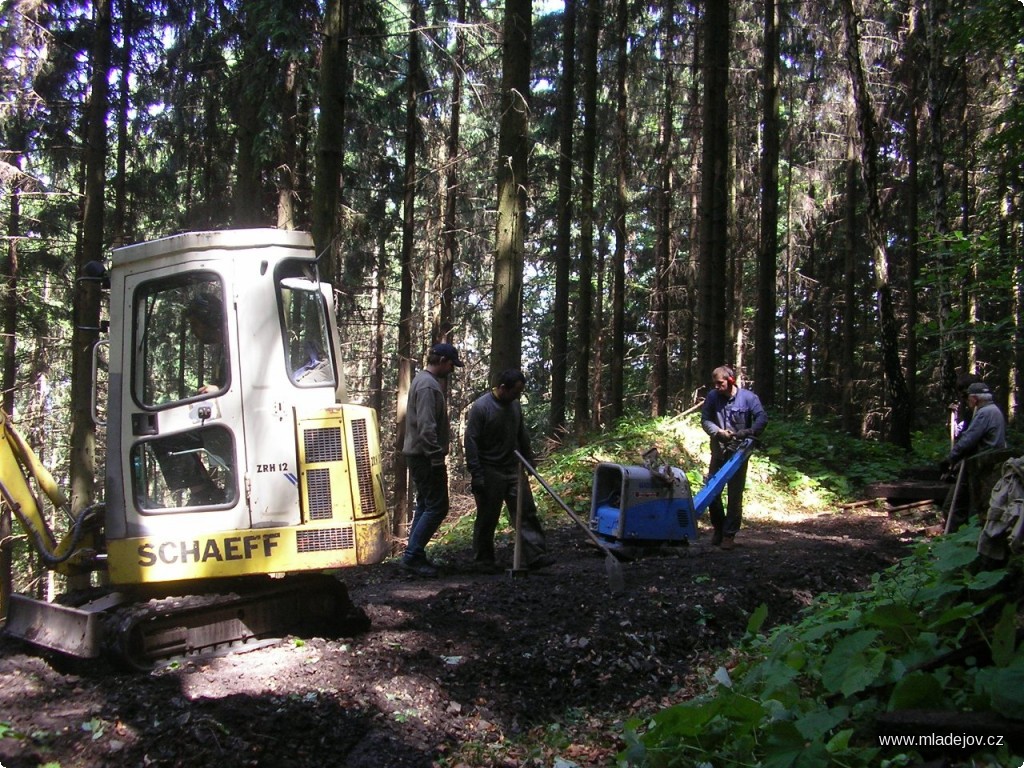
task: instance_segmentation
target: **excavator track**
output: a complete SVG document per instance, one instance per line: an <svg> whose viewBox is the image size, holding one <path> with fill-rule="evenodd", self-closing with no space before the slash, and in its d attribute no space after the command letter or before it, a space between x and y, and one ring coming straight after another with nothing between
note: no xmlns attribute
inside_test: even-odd
<svg viewBox="0 0 1024 768"><path fill-rule="evenodd" d="M177 589L159 596L124 592L95 593L62 604L47 603L15 594L4 633L73 658L92 659L105 656L119 666L142 672L177 659L200 658L254 649L276 641L290 633L333 637L354 635L367 630L371 624L365 612L351 602L345 584L329 574L299 574L276 579L265 577L204 583L202 594L188 593L197 583L179 584Z"/></svg>
<svg viewBox="0 0 1024 768"><path fill-rule="evenodd" d="M364 611L354 606L343 583L330 575L305 575L277 579L255 580L241 588L234 584L232 592L164 597L115 609L104 618L105 650L118 662L132 669L143 670L177 659L196 658L254 649L275 641L287 634L305 633L332 636L357 634L369 628L369 620Z"/></svg>

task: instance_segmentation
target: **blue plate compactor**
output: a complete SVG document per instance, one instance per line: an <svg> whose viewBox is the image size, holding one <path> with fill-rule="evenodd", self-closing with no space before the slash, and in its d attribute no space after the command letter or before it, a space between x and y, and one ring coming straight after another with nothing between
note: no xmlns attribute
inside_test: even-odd
<svg viewBox="0 0 1024 768"><path fill-rule="evenodd" d="M731 457L694 497L685 473L677 468L654 466L657 453L651 452L656 457L642 466L631 466L602 462L596 467L593 479L590 529L607 544L608 548L624 556L635 556L647 548L686 544L697 539L697 520L740 468L745 465L756 443L755 439L748 438L739 443Z"/></svg>

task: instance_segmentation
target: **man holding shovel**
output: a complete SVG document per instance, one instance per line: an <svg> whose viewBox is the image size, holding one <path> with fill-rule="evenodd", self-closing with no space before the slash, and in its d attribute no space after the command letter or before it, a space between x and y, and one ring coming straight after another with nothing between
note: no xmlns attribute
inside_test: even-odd
<svg viewBox="0 0 1024 768"><path fill-rule="evenodd" d="M979 510L973 508L982 501L982 478L992 467L981 462L979 454L988 451L1006 448L1006 422L987 385L980 381L969 385L967 392L967 401L972 413L969 423L956 439L948 455L940 464L940 471L946 475L952 466L960 464L954 497L951 501L946 532L951 532L965 522L971 513Z"/></svg>
<svg viewBox="0 0 1024 768"><path fill-rule="evenodd" d="M510 520L515 521L518 499L520 468L516 450L533 466L533 456L519 401L525 387L525 376L518 369L509 369L502 373L492 389L478 398L470 408L464 438L465 457L476 507L473 539L474 567L481 571L496 573L503 569L495 561L494 537L503 505L507 505ZM554 561L547 553L545 535L537 514L537 508L528 482L523 482L521 531L523 560L526 568L533 570L551 565Z"/></svg>

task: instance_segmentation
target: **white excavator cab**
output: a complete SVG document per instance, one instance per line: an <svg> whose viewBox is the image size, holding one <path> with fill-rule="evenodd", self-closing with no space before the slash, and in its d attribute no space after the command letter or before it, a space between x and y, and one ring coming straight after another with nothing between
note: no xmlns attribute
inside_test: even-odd
<svg viewBox="0 0 1024 768"><path fill-rule="evenodd" d="M378 561L385 556L388 536L375 412L340 401L344 395L331 290L319 281L311 239L307 233L260 229L190 233L114 250L110 273L110 323L106 529L110 576L115 583L135 583L341 567Z"/></svg>

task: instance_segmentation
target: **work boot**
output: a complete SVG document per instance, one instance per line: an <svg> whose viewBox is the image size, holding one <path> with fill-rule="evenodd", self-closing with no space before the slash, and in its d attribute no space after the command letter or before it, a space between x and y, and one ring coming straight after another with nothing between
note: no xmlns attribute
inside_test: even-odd
<svg viewBox="0 0 1024 768"><path fill-rule="evenodd" d="M527 564L526 563L526 568L530 570L539 570L554 565L556 561L554 557L548 554L544 554L539 556Z"/></svg>
<svg viewBox="0 0 1024 768"><path fill-rule="evenodd" d="M399 567L405 571L418 576L429 578L436 577L439 573L438 568L429 562L425 556L421 558L406 558L404 555L399 561Z"/></svg>
<svg viewBox="0 0 1024 768"><path fill-rule="evenodd" d="M723 535L720 529L715 529L710 542L712 546L720 546L723 541Z"/></svg>
<svg viewBox="0 0 1024 768"><path fill-rule="evenodd" d="M734 549L735 545L734 536L727 536L722 538L721 543L721 548L724 550L730 550Z"/></svg>

